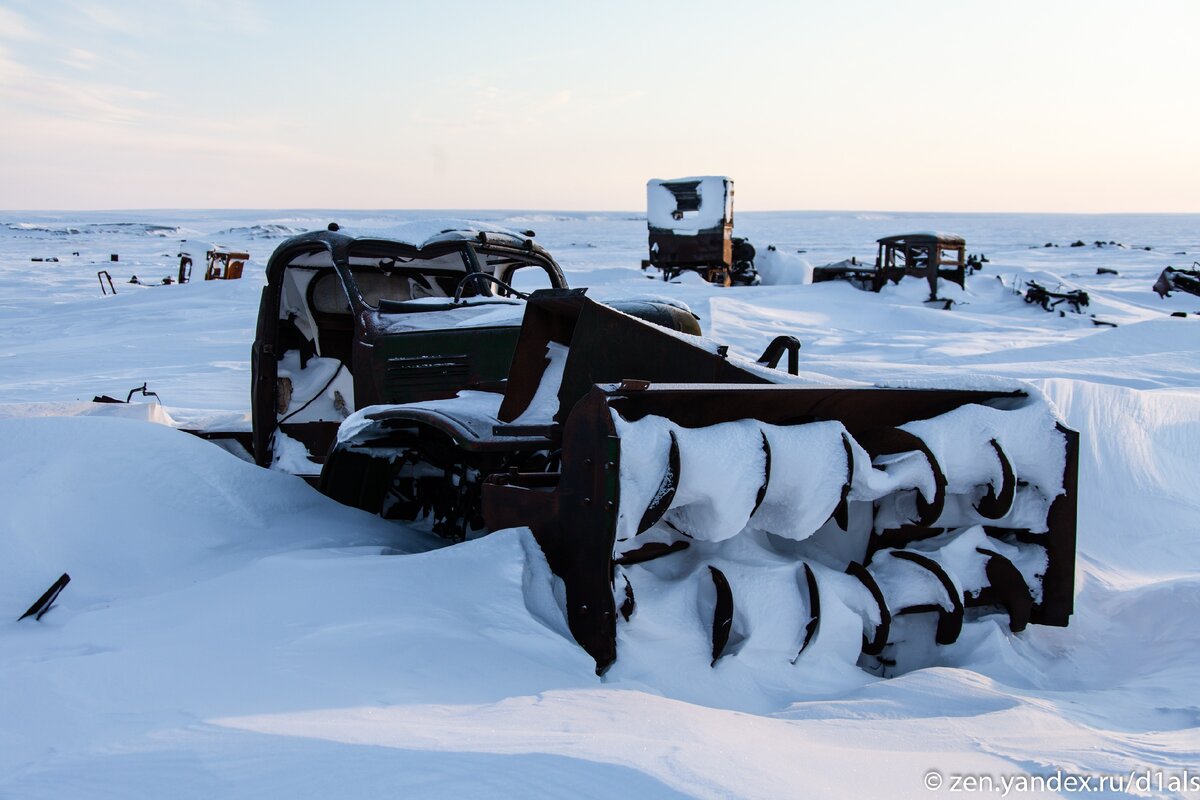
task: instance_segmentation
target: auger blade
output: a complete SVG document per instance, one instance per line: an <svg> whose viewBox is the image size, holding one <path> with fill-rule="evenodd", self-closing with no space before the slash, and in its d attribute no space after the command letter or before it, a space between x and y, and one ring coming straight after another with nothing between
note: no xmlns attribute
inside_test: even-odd
<svg viewBox="0 0 1200 800"><path fill-rule="evenodd" d="M848 500L853 484L855 464L854 459L854 452L849 435L843 432L842 437L842 442L845 452L847 472L845 482L843 486L840 500L831 517L840 530L846 531L849 526L849 507Z"/></svg>
<svg viewBox="0 0 1200 800"><path fill-rule="evenodd" d="M677 437L680 462L677 491L662 519L699 540L719 541L731 538L744 529L766 493L768 475L767 458L775 453L765 448L762 427L753 420L739 420L722 425L687 428L661 420L653 426L660 430L665 422L673 437ZM648 431L649 435L661 439L661 433Z"/></svg>
<svg viewBox="0 0 1200 800"><path fill-rule="evenodd" d="M990 443L1001 465L1002 483L999 493L989 484L986 495L975 506L975 510L982 516L990 520L999 520L1008 514L1012 507L1016 493L1016 477L1010 461L997 440L993 438Z"/></svg>
<svg viewBox="0 0 1200 800"><path fill-rule="evenodd" d="M1030 590L1022 574L1010 560L994 550L983 548L977 548L977 552L988 557L985 568L988 584L987 591L1008 612L1010 629L1014 633L1022 631L1029 623L1034 603Z"/></svg>
<svg viewBox="0 0 1200 800"><path fill-rule="evenodd" d="M881 654L888 642L891 624L891 613L885 602L884 595L874 577L863 565L856 562L851 562L846 569L847 574L857 578L868 591L878 607L880 621L875 627L872 638L868 639L864 628L862 651L865 655L876 656Z"/></svg>
<svg viewBox="0 0 1200 800"><path fill-rule="evenodd" d="M647 562L689 548L689 543L684 540L677 540L669 543L657 542L649 542L634 550L624 552L620 556L613 559L614 564L625 566Z"/></svg>
<svg viewBox="0 0 1200 800"><path fill-rule="evenodd" d="M666 471L649 505L642 516L637 529L638 534L644 533L656 524L670 507L679 485L681 462L678 440L673 430L670 434L670 446Z"/></svg>
<svg viewBox="0 0 1200 800"><path fill-rule="evenodd" d="M625 578L624 600L619 608L620 613L625 621L629 621L633 614L636 608L636 603L632 586L628 578Z"/></svg>
<svg viewBox="0 0 1200 800"><path fill-rule="evenodd" d="M819 629L821 609L819 588L814 574L809 564L805 563L802 566L805 579L801 587L806 599L806 607L808 611L808 620L805 626L802 642L796 656L790 660L794 665L806 649L814 639Z"/></svg>
<svg viewBox="0 0 1200 800"><path fill-rule="evenodd" d="M934 497L928 500L920 490L915 491L917 518L912 524L922 527L932 526L941 515L945 504L947 480L935 456L923 441L915 435L899 428L876 429L876 431L857 440L874 460L884 457L919 451L924 456L933 475L934 487Z"/></svg>
<svg viewBox="0 0 1200 800"><path fill-rule="evenodd" d="M753 509L750 516L753 517L760 507L766 496L769 486L771 474L772 456L770 443L765 433L760 431L762 439L762 447L764 455L764 473L762 482L757 492Z"/></svg>
<svg viewBox="0 0 1200 800"><path fill-rule="evenodd" d="M709 568L716 594L712 624L712 663L713 667L723 654L731 635L734 612L734 605L731 587L723 572L710 564Z"/></svg>
<svg viewBox="0 0 1200 800"><path fill-rule="evenodd" d="M932 603L925 607L904 608L900 613L927 611L936 611L939 617L936 635L936 643L943 645L953 644L958 638L962 629L964 618L964 608L960 592L941 565L929 557L916 552L903 550L891 550L891 557L911 562L927 570L935 576L944 589L947 600L951 606L948 611L942 604Z"/></svg>

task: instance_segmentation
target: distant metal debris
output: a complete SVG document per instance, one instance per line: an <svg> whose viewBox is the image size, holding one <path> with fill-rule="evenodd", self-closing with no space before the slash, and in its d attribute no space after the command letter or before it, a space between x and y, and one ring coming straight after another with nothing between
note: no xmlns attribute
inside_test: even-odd
<svg viewBox="0 0 1200 800"><path fill-rule="evenodd" d="M705 176L668 180L652 180L647 183L649 258L641 262L642 269L660 269L665 280L672 280L686 271L696 272L709 282L721 285L756 285L761 281L754 265L756 250L747 239L733 236L733 181L724 176Z"/></svg>
<svg viewBox="0 0 1200 800"><path fill-rule="evenodd" d="M813 268L813 283L835 280L846 280L861 289L878 292L889 282L898 283L905 276L925 277L930 287L929 302L943 302L947 299L939 297L937 291L939 278L948 280L964 288L966 276L982 269L989 261L984 254L965 256L966 244L964 238L951 234L928 232L919 232L879 238L876 260L873 266L859 263L855 258Z"/></svg>
<svg viewBox="0 0 1200 800"><path fill-rule="evenodd" d="M1170 266L1166 267L1160 275L1153 286L1153 290L1162 298L1169 297L1171 292L1177 290L1200 296L1200 261L1193 262L1193 269L1184 270L1174 268Z"/></svg>
<svg viewBox="0 0 1200 800"><path fill-rule="evenodd" d="M145 382L139 387L135 387L129 390L126 400L122 401L107 395L98 395L93 398L93 402L100 403L126 404L130 403L134 394L139 393L145 397L153 397L161 406L161 399L157 393L147 389L147 383Z"/></svg>
<svg viewBox="0 0 1200 800"><path fill-rule="evenodd" d="M229 250L221 246L205 245L204 256L207 263L204 276L204 280L233 280L242 278L245 265L251 256L245 252ZM186 249L181 247L177 277L165 276L156 282L143 280L133 273L128 281L128 284L151 287L190 283L194 256ZM116 294L111 274L106 270L102 270L97 273L103 295ZM57 259L38 259L34 261L57 261ZM118 260L117 255L113 254L110 258L113 262Z"/></svg>
<svg viewBox="0 0 1200 800"><path fill-rule="evenodd" d="M251 258L247 252L229 250L221 245L204 245L203 253L206 264L204 280L232 280L241 278L246 262ZM200 251L187 247L187 240L183 240L178 254L179 263L176 281L181 285L191 281L192 270L194 259L198 257Z"/></svg>
<svg viewBox="0 0 1200 800"><path fill-rule="evenodd" d="M149 286L147 287L170 285L174 284L174 279L169 276L164 276L159 283L151 283L142 280L136 275L132 275L128 283L134 285Z"/></svg>
<svg viewBox="0 0 1200 800"><path fill-rule="evenodd" d="M182 252L178 255L180 259L178 271L177 282L181 285L190 281L191 273L193 264L193 260L189 253Z"/></svg>
<svg viewBox="0 0 1200 800"><path fill-rule="evenodd" d="M844 260L813 268L813 282L818 283L836 280L845 280L860 289L867 291L878 291L882 286L882 282L876 289L876 281L877 271L874 265L860 263L855 256Z"/></svg>
<svg viewBox="0 0 1200 800"><path fill-rule="evenodd" d="M1103 248L1107 246L1111 246L1123 249L1130 249L1130 246L1114 240L1094 240L1093 245L1097 248ZM1073 248L1086 247L1087 243L1082 240L1077 239L1068 246ZM1153 247L1147 246L1133 246L1133 248L1147 251L1151 251ZM1048 242L1043 245L1044 248L1059 247L1056 243Z"/></svg>
<svg viewBox="0 0 1200 800"><path fill-rule="evenodd" d="M38 622L54 603L61 592L71 580L69 574L63 573L28 609L17 620L21 621L31 616Z"/></svg>
<svg viewBox="0 0 1200 800"><path fill-rule="evenodd" d="M1027 281L1024 297L1026 303L1041 305L1044 310L1049 311L1059 310L1060 315L1064 313L1058 306L1065 304L1075 313L1082 313L1082 309L1088 307L1090 303L1090 298L1084 290L1074 290L1066 292L1053 292L1035 281Z"/></svg>
<svg viewBox="0 0 1200 800"><path fill-rule="evenodd" d="M250 257L248 253L235 251L229 251L221 249L214 249L206 253L208 264L205 274L205 280L225 280L240 279L246 262Z"/></svg>

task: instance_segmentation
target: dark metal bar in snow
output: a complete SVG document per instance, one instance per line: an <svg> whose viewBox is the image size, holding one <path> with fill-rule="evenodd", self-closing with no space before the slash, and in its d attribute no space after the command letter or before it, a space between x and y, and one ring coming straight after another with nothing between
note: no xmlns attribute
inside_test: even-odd
<svg viewBox="0 0 1200 800"><path fill-rule="evenodd" d="M49 610L63 589L70 581L70 575L64 572L50 588L45 591L39 598L18 620L19 621L31 616L38 620Z"/></svg>

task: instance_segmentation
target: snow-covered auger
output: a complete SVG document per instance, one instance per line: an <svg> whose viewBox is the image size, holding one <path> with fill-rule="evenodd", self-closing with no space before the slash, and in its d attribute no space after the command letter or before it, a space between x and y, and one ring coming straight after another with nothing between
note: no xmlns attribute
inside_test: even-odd
<svg viewBox="0 0 1200 800"><path fill-rule="evenodd" d="M785 348L759 363L740 360L705 339L664 328L561 288L530 296L506 383L446 399L362 409L343 424L322 473L322 489L339 500L400 518L432 517L460 537L472 531L529 526L562 584L569 630L603 671L617 659L618 629L648 620L692 616L708 630L706 656L715 662L746 647L769 647L793 661L820 641L824 626L845 625L849 608L862 632L860 665L885 674L920 658L919 651L955 642L967 620L1002 612L1013 632L1029 624L1066 625L1073 608L1077 434L1060 425L1045 402L1021 389L888 388L823 385L772 369ZM837 606L832 621L821 609Z"/></svg>

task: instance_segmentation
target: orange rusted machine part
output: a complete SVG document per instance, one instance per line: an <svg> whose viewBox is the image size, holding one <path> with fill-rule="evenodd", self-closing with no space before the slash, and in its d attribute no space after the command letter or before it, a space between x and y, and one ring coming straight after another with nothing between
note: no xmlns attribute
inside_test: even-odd
<svg viewBox="0 0 1200 800"><path fill-rule="evenodd" d="M250 258L249 253L219 250L211 250L206 253L208 264L205 274L205 280L224 280L241 279L246 260Z"/></svg>

